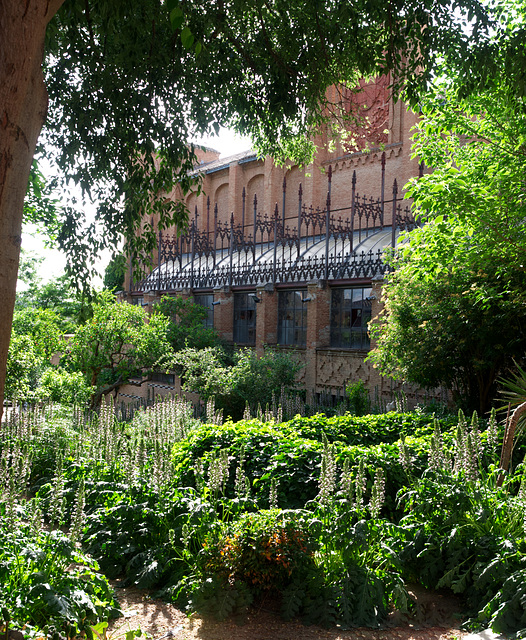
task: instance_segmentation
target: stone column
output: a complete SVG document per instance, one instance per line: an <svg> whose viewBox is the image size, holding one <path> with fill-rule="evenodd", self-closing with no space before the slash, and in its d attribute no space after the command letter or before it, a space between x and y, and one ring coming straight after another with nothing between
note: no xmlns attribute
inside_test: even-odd
<svg viewBox="0 0 526 640"><path fill-rule="evenodd" d="M277 345L277 322L278 294L271 285L257 287L256 296L261 302L257 303L256 308L256 352L258 356L262 356L264 352L264 345Z"/></svg>
<svg viewBox="0 0 526 640"><path fill-rule="evenodd" d="M233 340L233 314L234 310L233 295L229 287L218 287L214 289L214 303L220 303L218 304L214 304L214 326L221 337L227 341L232 342Z"/></svg>

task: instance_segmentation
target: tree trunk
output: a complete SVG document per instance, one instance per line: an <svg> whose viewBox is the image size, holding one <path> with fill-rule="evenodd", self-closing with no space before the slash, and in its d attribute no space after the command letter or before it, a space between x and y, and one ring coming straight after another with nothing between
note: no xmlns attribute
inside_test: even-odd
<svg viewBox="0 0 526 640"><path fill-rule="evenodd" d="M24 197L26 193L30 169L38 137L45 119L47 107L47 95L42 70L46 26L65 0L0 0L0 422L2 418L7 359L12 323L20 252Z"/></svg>

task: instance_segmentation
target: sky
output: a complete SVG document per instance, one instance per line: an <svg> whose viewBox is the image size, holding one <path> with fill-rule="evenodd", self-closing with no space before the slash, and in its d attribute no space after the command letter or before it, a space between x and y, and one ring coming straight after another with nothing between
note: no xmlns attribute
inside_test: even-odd
<svg viewBox="0 0 526 640"><path fill-rule="evenodd" d="M63 274L66 262L65 256L57 250L45 248L43 237L27 225L24 229L22 236L22 250L35 253L44 258L39 271L40 276L44 282ZM250 138L240 137L232 131L225 129L221 129L218 136L204 138L197 141L199 143L219 151L222 157L232 155L251 148ZM94 286L101 286L104 270L111 256L109 252L104 252L97 265L97 269L101 277L94 282ZM19 280L17 290L23 290L24 286Z"/></svg>

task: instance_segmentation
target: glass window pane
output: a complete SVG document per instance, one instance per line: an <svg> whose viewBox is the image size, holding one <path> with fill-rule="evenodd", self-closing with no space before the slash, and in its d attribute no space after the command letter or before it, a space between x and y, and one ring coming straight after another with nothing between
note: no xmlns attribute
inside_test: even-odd
<svg viewBox="0 0 526 640"><path fill-rule="evenodd" d="M242 344L255 344L256 326L256 304L253 297L247 293L234 293L234 342Z"/></svg>
<svg viewBox="0 0 526 640"><path fill-rule="evenodd" d="M307 321L306 304L302 302L306 292L302 290L296 290L292 291L278 291L278 344L298 346L304 346L306 338L306 323Z"/></svg>
<svg viewBox="0 0 526 640"><path fill-rule="evenodd" d="M341 289L333 289L331 297L331 312L330 316L331 326L331 346L355 349L368 349L370 345L370 340L367 332L368 328L368 322L371 317L371 302L370 298L372 291L371 287L360 286Z"/></svg>

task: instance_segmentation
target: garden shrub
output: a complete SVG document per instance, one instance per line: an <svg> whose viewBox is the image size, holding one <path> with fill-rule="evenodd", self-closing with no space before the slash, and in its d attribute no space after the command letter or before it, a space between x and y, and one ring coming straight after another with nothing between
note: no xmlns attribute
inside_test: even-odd
<svg viewBox="0 0 526 640"><path fill-rule="evenodd" d="M94 390L91 386L87 385L81 372L71 372L58 368L47 368L40 379L38 391L37 392L39 399L61 404L85 406L91 397Z"/></svg>
<svg viewBox="0 0 526 640"><path fill-rule="evenodd" d="M170 296L164 295L160 301L154 304L154 313L159 313L169 318L170 322L168 326L167 338L175 352L188 348L200 350L209 347L221 346L223 342L216 329L205 324L208 314L208 309L190 299L179 296Z"/></svg>
<svg viewBox="0 0 526 640"><path fill-rule="evenodd" d="M19 335L13 334L10 341L8 353L5 387L5 398L11 400L17 400L20 402L33 402L36 397L36 390L38 386L38 382L44 366L44 360L41 354L39 354L30 335Z"/></svg>
<svg viewBox="0 0 526 640"><path fill-rule="evenodd" d="M251 349L243 349L234 353L232 357L219 347L201 349L184 349L175 355L174 362L181 371L185 391L198 393L204 402L214 399L217 409L223 410L224 414L234 420L241 419L247 406L254 412L260 407L264 408L268 405L272 405L274 399L279 398L282 391L289 392L296 388L296 376L302 366L294 356L287 352L266 348L264 354L260 357Z"/></svg>
<svg viewBox="0 0 526 640"><path fill-rule="evenodd" d="M448 588L463 597L473 624L505 633L526 627L526 609L522 595L522 586L511 587L518 575L524 572L524 558L526 551L523 526L524 506L507 489L487 491L484 481L471 484L462 473L456 478L449 473L430 473L414 484L402 497L405 513L400 522L396 538L385 542L398 549L406 579L418 582L431 589Z"/></svg>
<svg viewBox="0 0 526 640"><path fill-rule="evenodd" d="M357 382L348 384L345 389L345 394L347 398L351 413L358 416L362 416L368 414L371 408L371 402L369 394L369 391L362 380L358 380Z"/></svg>
<svg viewBox="0 0 526 640"><path fill-rule="evenodd" d="M196 486L195 472L197 461L202 459L205 476L208 470L210 452L227 449L230 460L238 459L243 449L246 461L244 470L250 481L254 498L261 504L267 505L272 480L277 483L278 503L280 507L288 509L303 508L307 502L316 496L322 449L322 425L329 425L328 438L334 440L337 458L341 467L347 458L351 467L357 467L360 459L364 458L367 467L372 470L369 484L377 466L384 469L386 478L387 508L392 511L395 507L396 494L400 487L407 484L407 474L400 459L400 450L397 444L382 443L374 446L346 445L345 440L358 441L357 427L352 416L345 416L340 420L344 426L344 437L336 440L338 419L315 416L307 419L297 418L284 424L262 423L255 419L220 425L205 425L189 434L188 438L174 445L172 459L175 473L183 486ZM406 439L407 456L412 459L413 473L419 473L426 465L429 435L420 438L410 437ZM384 430L387 423L376 419L380 416L368 416L360 419L360 425L379 424ZM234 497L234 473L231 473L226 488L226 496ZM352 437L345 437L345 425L352 432ZM393 413L400 425L404 419Z"/></svg>
<svg viewBox="0 0 526 640"><path fill-rule="evenodd" d="M44 531L39 527L38 516L33 509L33 517L23 521L10 512L9 501L3 503L0 518L0 581L2 588L0 595L0 604L7 612L13 624L26 630L47 628L53 629L67 637L74 637L89 632L89 627L120 613L119 606L105 577L100 574L97 563L81 552L69 538L59 531ZM26 516L24 505L16 505L16 511Z"/></svg>
<svg viewBox="0 0 526 640"><path fill-rule="evenodd" d="M323 433L330 440L340 440L351 445L371 445L396 442L402 437L415 435L422 436L432 433L434 426L434 420L432 416L417 412L399 413L394 411L385 414L358 416L347 414L340 416L328 417L324 414L318 414L311 417L296 416L285 424L299 435L321 441ZM455 425L458 421L452 416L439 420L442 430L446 430Z"/></svg>
<svg viewBox="0 0 526 640"><path fill-rule="evenodd" d="M305 514L275 510L244 514L237 521L223 525L221 532L211 531L205 539L200 555L199 564L203 582L211 577L225 588L229 585L241 583L247 587L252 597L268 590L281 591L294 581L303 579L308 572L314 570L314 552L317 546L315 541L309 531ZM198 606L203 606L204 602L195 601Z"/></svg>
<svg viewBox="0 0 526 640"><path fill-rule="evenodd" d="M314 514L307 511L275 509L244 515L234 522L223 525L219 532L212 530L206 539L199 560L200 576L191 586L190 609L222 619L229 615L241 614L246 607L264 593L271 592L280 597L281 612L285 620L300 616L306 623L347 628L358 625L377 626L387 615L388 594L386 577L374 567L363 565L364 550L378 543L371 529L365 521L357 520L347 533L349 537L341 539L327 549L322 549L319 525Z"/></svg>

